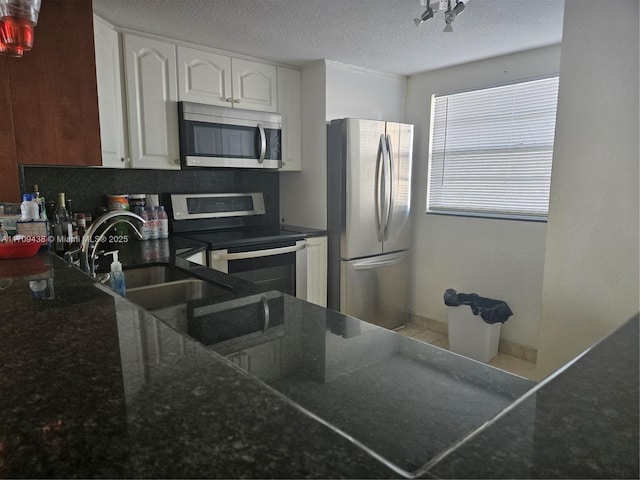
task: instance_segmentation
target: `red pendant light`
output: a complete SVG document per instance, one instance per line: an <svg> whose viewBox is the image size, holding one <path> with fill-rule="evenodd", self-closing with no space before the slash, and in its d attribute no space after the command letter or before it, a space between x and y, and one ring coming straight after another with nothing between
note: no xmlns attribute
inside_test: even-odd
<svg viewBox="0 0 640 480"><path fill-rule="evenodd" d="M0 0L0 53L6 55L17 57L21 57L25 51L30 51L33 45L34 33L34 28L37 23L41 0Z"/></svg>

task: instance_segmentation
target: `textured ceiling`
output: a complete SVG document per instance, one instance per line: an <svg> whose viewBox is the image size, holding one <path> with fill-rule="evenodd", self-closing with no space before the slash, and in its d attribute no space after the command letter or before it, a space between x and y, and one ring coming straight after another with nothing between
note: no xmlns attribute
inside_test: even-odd
<svg viewBox="0 0 640 480"><path fill-rule="evenodd" d="M326 59L384 72L407 75L515 52L561 43L564 0L470 0L464 12L454 21L454 33L444 33L444 13L440 11L418 30L412 20L425 10L418 0L93 0L94 12L116 26L257 57L280 63L299 66L315 60Z"/></svg>

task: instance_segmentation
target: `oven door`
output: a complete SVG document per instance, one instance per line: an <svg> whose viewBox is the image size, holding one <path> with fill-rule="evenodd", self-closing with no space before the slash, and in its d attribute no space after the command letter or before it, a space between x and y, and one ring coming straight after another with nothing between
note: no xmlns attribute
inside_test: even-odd
<svg viewBox="0 0 640 480"><path fill-rule="evenodd" d="M211 268L243 279L260 285L269 290L277 290L307 300L307 265L306 240L292 241L263 245L258 248L254 245L209 251L209 259Z"/></svg>
<svg viewBox="0 0 640 480"><path fill-rule="evenodd" d="M281 117L277 114L258 112L195 104L181 101L179 110L180 118L179 125L180 153L183 166L188 167L280 168L281 160Z"/></svg>

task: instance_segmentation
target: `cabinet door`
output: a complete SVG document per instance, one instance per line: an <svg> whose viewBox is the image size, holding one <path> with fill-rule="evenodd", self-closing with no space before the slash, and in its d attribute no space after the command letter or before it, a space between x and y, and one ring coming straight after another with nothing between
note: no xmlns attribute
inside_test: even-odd
<svg viewBox="0 0 640 480"><path fill-rule="evenodd" d="M131 163L134 168L180 169L179 158L177 99L176 50L174 45L151 39L125 34L124 39L125 71L131 153Z"/></svg>
<svg viewBox="0 0 640 480"><path fill-rule="evenodd" d="M275 66L240 59L232 58L233 98L234 106L238 108L263 111L277 112L277 86L276 81L277 75Z"/></svg>
<svg viewBox="0 0 640 480"><path fill-rule="evenodd" d="M326 307L327 303L327 236L321 237L313 237L307 238L307 301L321 306Z"/></svg>
<svg viewBox="0 0 640 480"><path fill-rule="evenodd" d="M19 58L7 57L8 74L12 107L10 111L13 123L17 163L27 165L100 166L101 160L100 135L96 79L92 2L44 1L41 7L34 36L34 48ZM5 123L8 110L0 110L0 117Z"/></svg>
<svg viewBox="0 0 640 480"><path fill-rule="evenodd" d="M94 15L94 31L96 66L102 157L102 166L114 168L125 168L127 164L127 156L125 144L125 134L121 78L120 55L118 33L110 26Z"/></svg>
<svg viewBox="0 0 640 480"><path fill-rule="evenodd" d="M282 166L279 171L301 171L301 76L300 71L282 67L277 67L277 89L278 111L282 116Z"/></svg>
<svg viewBox="0 0 640 480"><path fill-rule="evenodd" d="M12 116L10 113L12 108L11 101L11 92L9 78L8 61L8 57L0 57L0 112L7 112L3 116L0 122L0 201L5 202L19 202L21 198L20 191L19 170L16 153L14 130Z"/></svg>
<svg viewBox="0 0 640 480"><path fill-rule="evenodd" d="M177 46L178 66L178 97L180 101L188 101L213 105L232 106L231 67L231 57L186 47Z"/></svg>

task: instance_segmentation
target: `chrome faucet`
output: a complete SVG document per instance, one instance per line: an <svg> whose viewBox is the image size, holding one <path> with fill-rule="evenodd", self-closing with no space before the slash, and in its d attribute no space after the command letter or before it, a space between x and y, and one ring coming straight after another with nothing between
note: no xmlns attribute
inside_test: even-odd
<svg viewBox="0 0 640 480"><path fill-rule="evenodd" d="M102 243L105 238L106 233L120 223L125 223L130 225L139 239L142 239L142 232L131 221L137 219L140 225L144 224L144 219L137 214L127 211L111 211L98 218L86 231L82 238L79 251L80 263L80 268L86 273L94 277L96 276L95 271L95 264L97 257L97 248ZM99 228L107 224L107 226L97 238L94 238Z"/></svg>

